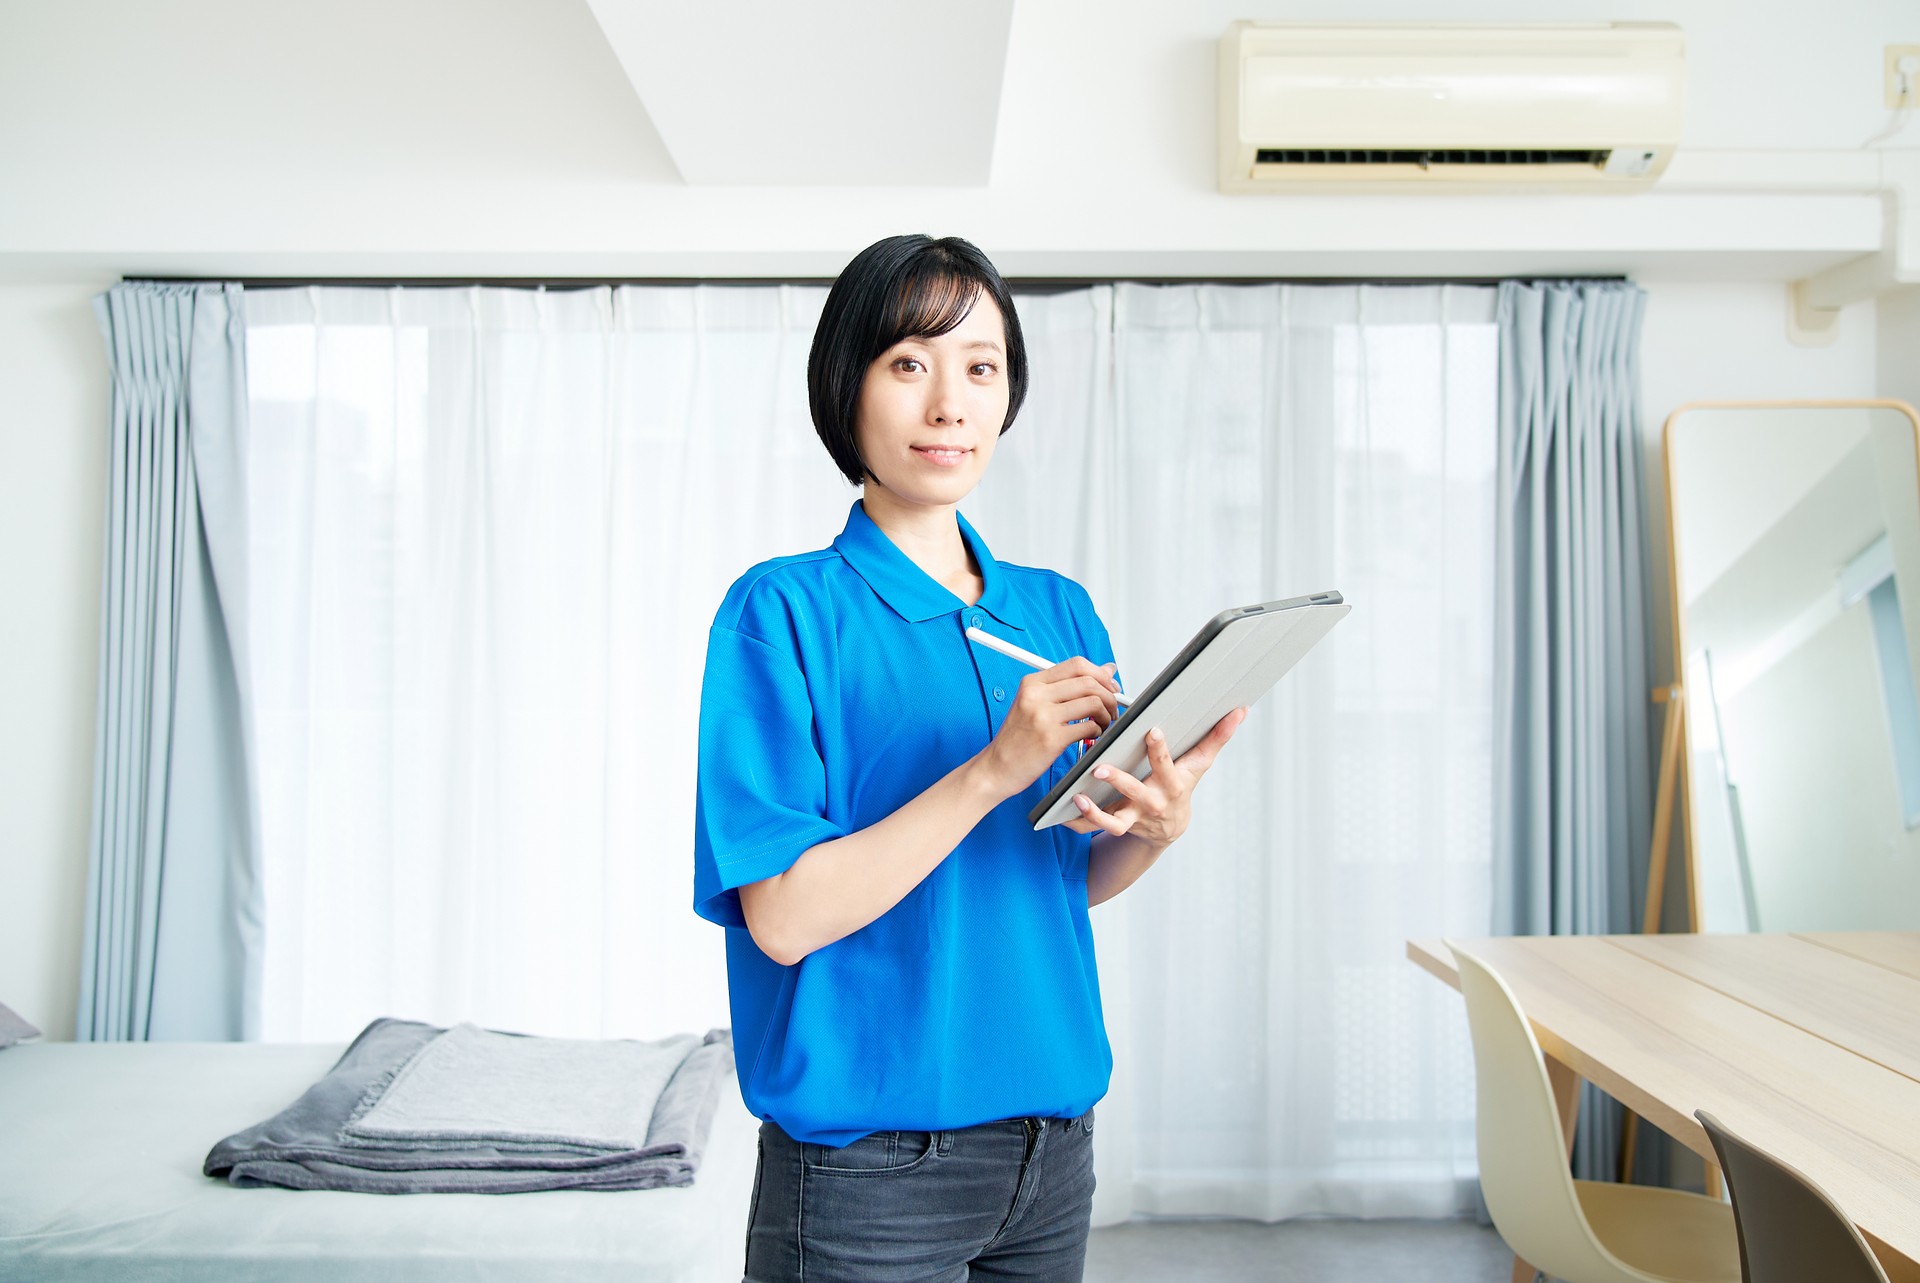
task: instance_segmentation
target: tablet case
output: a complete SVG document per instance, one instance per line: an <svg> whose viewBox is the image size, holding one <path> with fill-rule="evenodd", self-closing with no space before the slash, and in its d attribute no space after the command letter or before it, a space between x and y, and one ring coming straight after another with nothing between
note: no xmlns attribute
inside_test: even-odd
<svg viewBox="0 0 1920 1283"><path fill-rule="evenodd" d="M1097 739L1029 815L1035 831L1081 817L1072 795L1085 791L1101 808L1110 811L1127 800L1113 785L1090 776L1097 764L1111 765L1141 780L1151 775L1144 735L1156 725L1164 731L1171 757L1175 759L1198 743L1231 709L1253 705L1352 608L1336 590L1226 610L1214 616Z"/></svg>

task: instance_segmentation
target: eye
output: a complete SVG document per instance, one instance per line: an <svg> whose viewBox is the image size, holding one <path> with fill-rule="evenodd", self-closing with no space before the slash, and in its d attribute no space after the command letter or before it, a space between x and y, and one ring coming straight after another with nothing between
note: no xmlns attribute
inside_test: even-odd
<svg viewBox="0 0 1920 1283"><path fill-rule="evenodd" d="M909 356L903 356L895 360L894 366L898 367L903 363L911 363L915 365L921 365L917 358Z"/></svg>
<svg viewBox="0 0 1920 1283"><path fill-rule="evenodd" d="M983 368L991 372L997 372L998 366L991 362L981 362L976 364L973 368L977 370Z"/></svg>

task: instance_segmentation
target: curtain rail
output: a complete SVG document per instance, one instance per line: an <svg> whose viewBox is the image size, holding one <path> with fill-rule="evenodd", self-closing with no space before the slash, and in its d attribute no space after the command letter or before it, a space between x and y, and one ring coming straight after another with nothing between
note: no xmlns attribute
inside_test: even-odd
<svg viewBox="0 0 1920 1283"><path fill-rule="evenodd" d="M762 286L786 284L832 286L833 277L736 278L686 277L608 278L428 277L416 278L337 277L333 278L166 276L122 276L124 282L175 283L237 283L246 289L301 288L311 286L438 288L480 286L511 288L570 290L626 285L655 285ZM1144 285L1212 284L1233 285L1284 284L1325 285L1419 286L1444 284L1494 286L1507 279L1541 282L1626 281L1625 275L1518 275L1503 277L1467 276L1453 277L1225 277L1209 276L1187 277L1005 277L1011 290L1037 293L1056 292L1124 281Z"/></svg>

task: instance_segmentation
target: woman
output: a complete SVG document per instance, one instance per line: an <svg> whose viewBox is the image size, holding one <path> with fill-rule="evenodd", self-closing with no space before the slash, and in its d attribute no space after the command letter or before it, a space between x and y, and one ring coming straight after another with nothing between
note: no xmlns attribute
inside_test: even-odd
<svg viewBox="0 0 1920 1283"><path fill-rule="evenodd" d="M858 255L834 283L817 326L808 369L812 415L825 448L861 495L830 548L763 561L733 583L713 622L702 689L696 814L695 911L726 927L734 1044L743 1098L763 1123L745 1258L748 1281L1080 1279L1091 1212L1093 1104L1106 1092L1111 1068L1087 909L1128 887L1187 827L1191 789L1246 714L1237 708L1177 763L1150 739L1150 780L1111 774L1126 802L1110 813L1080 797L1082 818L1035 833L1025 815L1074 761L1070 747L1112 721L1120 685L1108 635L1082 586L1055 572L997 561L956 506L979 482L1027 390L1026 354L1009 291L992 264L965 239L883 239ZM967 638L972 626L1061 661L1039 672Z"/></svg>

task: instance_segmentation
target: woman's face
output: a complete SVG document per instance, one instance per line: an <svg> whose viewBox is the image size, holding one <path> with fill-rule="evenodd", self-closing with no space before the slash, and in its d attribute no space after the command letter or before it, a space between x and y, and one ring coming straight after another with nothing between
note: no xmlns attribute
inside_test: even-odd
<svg viewBox="0 0 1920 1283"><path fill-rule="evenodd" d="M1004 319L992 296L982 289L961 324L941 336L904 338L874 360L865 375L856 418L855 439L867 468L867 485L881 485L908 505L955 505L979 482L992 455L1009 403ZM937 454L928 447L959 452Z"/></svg>

